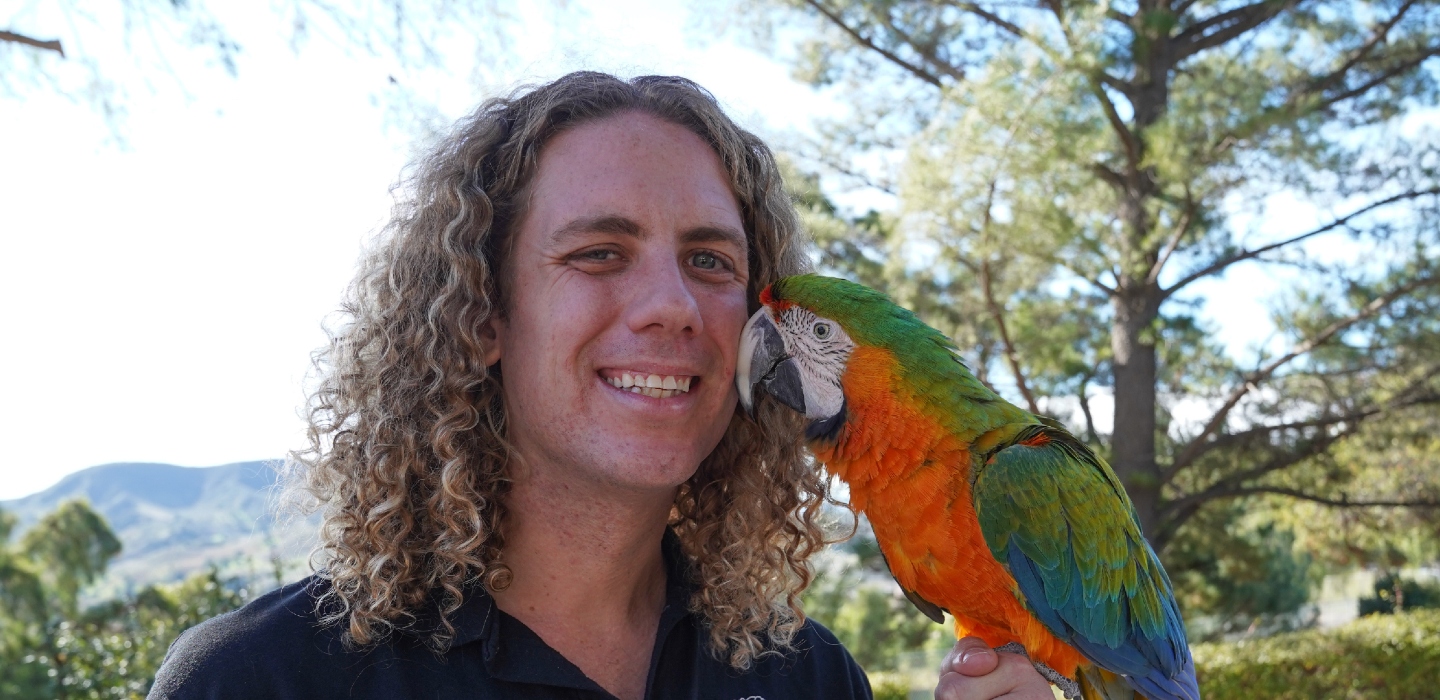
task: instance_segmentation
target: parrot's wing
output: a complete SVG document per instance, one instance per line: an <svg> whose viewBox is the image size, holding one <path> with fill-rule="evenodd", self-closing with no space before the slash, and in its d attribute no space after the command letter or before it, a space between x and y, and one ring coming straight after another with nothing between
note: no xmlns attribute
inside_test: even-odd
<svg viewBox="0 0 1440 700"><path fill-rule="evenodd" d="M1125 676L1135 688L1154 700L1170 698L1198 700L1199 693L1182 623L1168 578L1141 532L1134 509L1114 473L1084 445L1065 432L1042 424L1023 428L1008 446L989 455L979 467L974 486L975 505L984 537L992 554L1011 571L1030 611L1057 636L1102 668Z"/></svg>
<svg viewBox="0 0 1440 700"><path fill-rule="evenodd" d="M924 598L914 591L907 588L896 578L896 582L907 599L921 612L934 622L941 624L945 622L944 615L946 610ZM894 569L890 565L882 549L881 554L888 571L892 572L892 578Z"/></svg>

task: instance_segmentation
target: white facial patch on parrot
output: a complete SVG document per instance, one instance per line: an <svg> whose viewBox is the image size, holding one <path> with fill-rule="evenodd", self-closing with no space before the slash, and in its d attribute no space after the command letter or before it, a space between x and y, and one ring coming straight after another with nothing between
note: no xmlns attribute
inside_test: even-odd
<svg viewBox="0 0 1440 700"><path fill-rule="evenodd" d="M794 359L800 370L807 418L817 420L827 419L839 413L845 402L841 380L850 356L856 346L837 322L823 318L803 308L792 306L779 313L777 325L785 342L787 354Z"/></svg>

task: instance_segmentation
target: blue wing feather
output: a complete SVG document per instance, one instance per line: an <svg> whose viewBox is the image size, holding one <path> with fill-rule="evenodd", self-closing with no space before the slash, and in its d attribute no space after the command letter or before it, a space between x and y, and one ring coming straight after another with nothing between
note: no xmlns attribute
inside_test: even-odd
<svg viewBox="0 0 1440 700"><path fill-rule="evenodd" d="M1007 565L1029 610L1058 638L1072 645L1094 664L1125 677L1131 686L1153 700L1199 700L1198 686L1181 619L1167 576L1142 534L1131 503L1107 465L1067 433L1045 426L1033 426L1018 433L1010 446L990 454L976 477L974 493L982 530L993 555ZM1049 441L1032 439L1041 434Z"/></svg>

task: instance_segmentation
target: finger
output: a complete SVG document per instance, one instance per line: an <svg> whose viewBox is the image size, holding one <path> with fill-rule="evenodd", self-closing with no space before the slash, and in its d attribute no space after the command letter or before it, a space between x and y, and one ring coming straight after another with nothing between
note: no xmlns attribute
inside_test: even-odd
<svg viewBox="0 0 1440 700"><path fill-rule="evenodd" d="M1050 685L1035 669L1027 657L1009 653L996 653L981 641L972 637L959 641L947 656L942 669L942 674L935 691L935 700L991 700L998 697L1007 700L1052 700ZM970 671L987 667L989 671L976 675L962 673L961 669Z"/></svg>
<svg viewBox="0 0 1440 700"><path fill-rule="evenodd" d="M976 637L966 637L959 640L942 662L941 675L952 672L971 677L982 676L995 670L1000 660L996 652L982 640Z"/></svg>

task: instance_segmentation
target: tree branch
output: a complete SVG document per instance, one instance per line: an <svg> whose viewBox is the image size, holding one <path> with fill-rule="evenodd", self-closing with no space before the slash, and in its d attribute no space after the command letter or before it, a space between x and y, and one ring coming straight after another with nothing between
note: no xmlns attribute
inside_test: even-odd
<svg viewBox="0 0 1440 700"><path fill-rule="evenodd" d="M1211 418L1199 434L1189 442L1174 461L1169 471L1170 476L1191 463L1202 451L1205 441L1218 431L1240 400L1256 388L1257 383L1267 380L1278 369L1296 358L1302 356L1358 322L1374 315L1402 296L1418 289L1440 282L1440 278L1427 277L1412 281L1376 298L1355 313L1332 323L1314 336L1300 343L1287 354L1276 359L1242 378L1243 380Z"/></svg>
<svg viewBox="0 0 1440 700"><path fill-rule="evenodd" d="M1175 232L1167 243L1161 254L1146 277L1145 284L1148 285L1156 283L1164 267L1183 239L1192 224L1196 208L1187 191L1187 203L1180 225L1176 226Z"/></svg>
<svg viewBox="0 0 1440 700"><path fill-rule="evenodd" d="M1005 322L1004 313L996 299L993 290L993 279L989 259L983 259L979 265L980 279L987 310L995 323L1003 345L1003 351L1005 355L1018 389L1027 403L1028 410L1033 414L1039 415L1040 411L1035 398L1027 385L1024 374L1019 362L1019 358ZM997 178L992 176L989 186L981 231L982 240L989 241L994 199L997 187Z"/></svg>
<svg viewBox="0 0 1440 700"><path fill-rule="evenodd" d="M1018 38L1029 38L1026 32L1017 25L987 10L972 2L954 2L954 6L975 15Z"/></svg>
<svg viewBox="0 0 1440 700"><path fill-rule="evenodd" d="M1310 92L1321 92L1343 79L1346 74L1357 65L1387 38L1389 32L1414 5L1415 0L1407 0L1395 13L1390 19L1379 25L1368 40L1354 51L1348 60L1337 69L1321 79L1312 82Z"/></svg>
<svg viewBox="0 0 1440 700"><path fill-rule="evenodd" d="M1343 493L1339 498L1334 498L1307 493L1296 489L1277 487L1259 486L1234 489L1224 492L1218 497L1235 497L1247 495L1268 494L1282 495L1335 507L1395 507L1440 508L1440 500L1351 500Z"/></svg>
<svg viewBox="0 0 1440 700"><path fill-rule="evenodd" d="M1230 41L1268 21L1295 4L1297 0L1264 0L1253 4L1241 7L1209 17L1187 28L1174 37L1175 53L1174 62L1178 63L1187 57ZM1211 28L1216 30L1206 34Z"/></svg>
<svg viewBox="0 0 1440 700"><path fill-rule="evenodd" d="M1088 398L1086 394L1091 377L1087 374L1081 381L1077 394L1079 405L1085 418L1087 434L1092 444L1099 446L1101 442L1098 432L1096 429Z"/></svg>
<svg viewBox="0 0 1440 700"><path fill-rule="evenodd" d="M1246 250L1221 259L1189 274L1162 292L1162 297L1167 298L1182 288L1197 280L1223 271L1233 264L1246 260L1255 258L1265 253L1290 245L1344 226L1354 219L1384 206L1424 196L1440 194L1440 186L1423 190L1414 190L1389 197L1369 204L1347 215L1318 228L1282 241L1270 244L1251 250Z"/></svg>
<svg viewBox="0 0 1440 700"><path fill-rule="evenodd" d="M897 27L887 14L883 21L887 29L896 35L907 45L924 59L928 64L956 81L962 81L964 77L964 71L950 63L939 58L934 49L934 45L923 46L906 32Z"/></svg>
<svg viewBox="0 0 1440 700"><path fill-rule="evenodd" d="M981 262L981 282L987 309L996 325L1003 345L1003 350L1019 391L1027 403L1027 409L1033 414L1040 415L1038 404L1026 381L1024 373L1020 365L1018 354L1010 336L1004 318L1003 310L995 299L989 262Z"/></svg>
<svg viewBox="0 0 1440 700"><path fill-rule="evenodd" d="M880 46L845 23L844 19L817 0L804 0L806 4L821 14L834 25L843 31L859 44L874 51L893 63L911 73L925 82L937 88L943 87L941 80L933 74Z"/></svg>
<svg viewBox="0 0 1440 700"><path fill-rule="evenodd" d="M45 50L53 51L64 57L65 55L62 44L59 40L43 40L37 39L21 34L4 30L0 30L0 41L6 42L17 43Z"/></svg>
<svg viewBox="0 0 1440 700"><path fill-rule="evenodd" d="M1133 172L1140 168L1141 156L1141 147L1134 134L1119 115L1114 103L1105 92L1103 82L1100 76L1092 73L1090 80L1092 91L1099 101L1105 114L1107 120L1119 138L1125 150L1128 165Z"/></svg>
<svg viewBox="0 0 1440 700"><path fill-rule="evenodd" d="M1313 108L1322 109L1352 98L1360 96L1381 84L1400 74L1415 68L1429 58L1440 55L1440 47L1432 47L1391 67L1365 83L1357 87L1327 98Z"/></svg>

